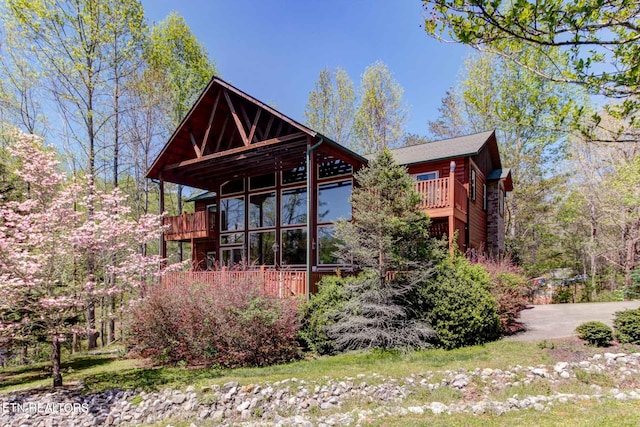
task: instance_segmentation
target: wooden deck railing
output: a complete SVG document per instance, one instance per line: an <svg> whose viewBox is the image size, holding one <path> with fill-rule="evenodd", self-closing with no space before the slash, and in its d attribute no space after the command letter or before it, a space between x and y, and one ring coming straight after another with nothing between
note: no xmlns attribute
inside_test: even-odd
<svg viewBox="0 0 640 427"><path fill-rule="evenodd" d="M467 213L467 191L463 184L451 177L422 181L415 182L415 189L422 197L420 209L427 210L454 208L454 207L463 213Z"/></svg>
<svg viewBox="0 0 640 427"><path fill-rule="evenodd" d="M466 214L467 213L468 199L467 191L463 184L459 180L454 180L454 207L462 212Z"/></svg>
<svg viewBox="0 0 640 427"><path fill-rule="evenodd" d="M200 211L193 213L185 213L179 216L165 217L162 224L169 227L165 234L165 240L187 240L193 238L197 238L212 237L215 230L215 226L212 215L209 211Z"/></svg>
<svg viewBox="0 0 640 427"><path fill-rule="evenodd" d="M422 201L420 205L420 209L428 209L445 208L450 206L449 197L449 192L450 178L440 178L438 179L423 181L417 181L415 184L416 191L422 195Z"/></svg>
<svg viewBox="0 0 640 427"><path fill-rule="evenodd" d="M245 270L240 271L196 271L168 273L161 278L164 285L175 286L183 285L187 283L201 283L214 285L233 285L233 283L244 281L250 281L263 286L264 291L270 294L282 297L306 295L306 271ZM318 275L314 274L311 278L315 280L312 284L312 291L315 284L320 280L322 275Z"/></svg>
<svg viewBox="0 0 640 427"><path fill-rule="evenodd" d="M226 286L243 281L248 281L262 285L265 292L279 297L306 296L306 271L268 270L240 270L222 271L195 271L166 273L161 280L163 286L181 286L191 283L200 283L204 284ZM311 294L315 294L318 290L318 284L324 276L338 274L334 271L325 271L321 272L313 272L311 278ZM387 272L387 281L395 277L395 272Z"/></svg>

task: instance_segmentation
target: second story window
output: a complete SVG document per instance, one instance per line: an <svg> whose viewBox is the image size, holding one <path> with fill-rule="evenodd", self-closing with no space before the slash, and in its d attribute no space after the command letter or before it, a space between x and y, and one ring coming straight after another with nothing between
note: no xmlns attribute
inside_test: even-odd
<svg viewBox="0 0 640 427"><path fill-rule="evenodd" d="M471 167L470 174L469 195L470 199L475 201L476 199L476 172L475 168Z"/></svg>
<svg viewBox="0 0 640 427"><path fill-rule="evenodd" d="M434 180L439 178L439 174L438 171L431 171L433 172L420 173L415 175L416 181L425 181Z"/></svg>

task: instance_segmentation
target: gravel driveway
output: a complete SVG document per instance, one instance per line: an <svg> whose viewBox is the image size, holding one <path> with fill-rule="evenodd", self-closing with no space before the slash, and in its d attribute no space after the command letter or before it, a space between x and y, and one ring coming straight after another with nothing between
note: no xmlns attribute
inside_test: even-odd
<svg viewBox="0 0 640 427"><path fill-rule="evenodd" d="M547 339L567 337L575 335L574 331L577 326L587 321L600 321L612 326L614 312L626 309L635 309L640 307L640 301L627 301L623 302L591 303L563 304L535 305L521 312L520 320L524 323L527 331L505 338L510 341L535 341Z"/></svg>

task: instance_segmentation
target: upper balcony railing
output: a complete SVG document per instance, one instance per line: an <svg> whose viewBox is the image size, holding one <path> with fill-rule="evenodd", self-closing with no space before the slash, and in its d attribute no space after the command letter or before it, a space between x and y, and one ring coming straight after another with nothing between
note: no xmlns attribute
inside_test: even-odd
<svg viewBox="0 0 640 427"><path fill-rule="evenodd" d="M193 213L185 213L179 216L165 217L162 223L169 228L164 232L165 240L188 240L198 238L206 238L213 237L215 232L215 225L213 213L208 211L200 211Z"/></svg>
<svg viewBox="0 0 640 427"><path fill-rule="evenodd" d="M427 211L430 216L435 217L454 215L455 211L461 214L467 214L467 191L463 184L457 180L452 176L448 177L424 181L416 181L415 186L416 190L422 197L420 208Z"/></svg>

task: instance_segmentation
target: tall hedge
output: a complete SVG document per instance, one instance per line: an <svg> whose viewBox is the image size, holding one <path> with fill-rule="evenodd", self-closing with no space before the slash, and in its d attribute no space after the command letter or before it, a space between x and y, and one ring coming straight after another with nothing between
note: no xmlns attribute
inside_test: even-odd
<svg viewBox="0 0 640 427"><path fill-rule="evenodd" d="M497 303L490 291L490 277L486 270L480 264L473 265L463 257L459 256L454 259L444 258L436 267L436 274L422 284L420 291L423 304L422 308L424 315L436 332L436 345L448 349L488 342L499 338L501 334L500 319L497 310Z"/></svg>

